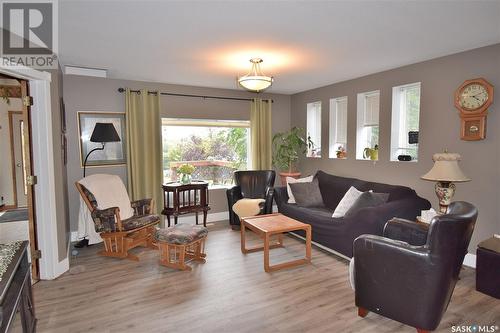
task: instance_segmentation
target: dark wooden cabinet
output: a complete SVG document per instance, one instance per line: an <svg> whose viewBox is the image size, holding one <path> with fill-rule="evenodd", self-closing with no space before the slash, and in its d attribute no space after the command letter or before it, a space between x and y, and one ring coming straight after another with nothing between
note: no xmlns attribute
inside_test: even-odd
<svg viewBox="0 0 500 333"><path fill-rule="evenodd" d="M30 267L27 254L28 242L24 240L15 252L8 263L5 271L0 282L0 333L18 331L22 328L22 332L27 333L35 332L36 328L36 320L32 293ZM4 256L1 260L7 261Z"/></svg>
<svg viewBox="0 0 500 333"><path fill-rule="evenodd" d="M163 185L164 197L164 209L162 210L162 214L167 216L168 227L170 227L171 216L174 216L174 224L177 224L178 216L191 213L195 213L196 223L198 225L198 213L203 212L203 224L206 228L207 213L210 209L209 204L209 198L208 183L203 181L193 181L188 184L183 184L176 182L167 183Z"/></svg>

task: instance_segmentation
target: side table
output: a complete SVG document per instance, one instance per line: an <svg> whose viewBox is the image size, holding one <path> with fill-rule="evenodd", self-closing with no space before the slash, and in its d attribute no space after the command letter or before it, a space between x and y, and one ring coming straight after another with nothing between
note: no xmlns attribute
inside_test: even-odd
<svg viewBox="0 0 500 333"><path fill-rule="evenodd" d="M171 182L167 183L162 186L164 193L164 209L162 210L162 214L167 216L168 227L170 227L171 216L173 215L174 219L174 223L176 226L178 220L178 216L195 212L196 224L198 224L198 215L201 211L203 214L203 224L206 228L207 213L210 209L209 204L209 198L208 183L204 181L193 181L188 184L184 184L177 182Z"/></svg>
<svg viewBox="0 0 500 333"><path fill-rule="evenodd" d="M479 243L478 246L476 256L476 290L493 297L500 299L500 238L493 237Z"/></svg>

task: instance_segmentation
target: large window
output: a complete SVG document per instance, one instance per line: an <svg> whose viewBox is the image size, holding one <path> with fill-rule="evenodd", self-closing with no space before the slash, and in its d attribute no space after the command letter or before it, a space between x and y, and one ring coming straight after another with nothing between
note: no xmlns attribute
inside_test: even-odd
<svg viewBox="0 0 500 333"><path fill-rule="evenodd" d="M179 166L186 163L192 164L195 168L193 179L207 180L211 186L224 186L231 185L233 181L233 171L238 170L246 170L250 163L250 141L249 137L250 129L250 121L205 120L171 119L163 118L162 123L163 151L163 165L165 182L178 180L179 176L176 171Z"/></svg>
<svg viewBox="0 0 500 333"><path fill-rule="evenodd" d="M348 100L347 96L344 97L330 99L330 110L329 119L330 123L329 144L329 158L347 158L347 104Z"/></svg>
<svg viewBox="0 0 500 333"><path fill-rule="evenodd" d="M419 125L420 103L420 83L414 83L400 86L393 87L392 102L392 114L391 137L391 161L398 161L398 155L409 155L415 162L418 158L418 139Z"/></svg>
<svg viewBox="0 0 500 333"><path fill-rule="evenodd" d="M356 155L356 159L370 159L365 153L365 148L374 149L378 149L379 139L379 109L380 91L374 91L372 92L359 93L357 96L357 132Z"/></svg>
<svg viewBox="0 0 500 333"><path fill-rule="evenodd" d="M310 146L307 151L307 157L321 157L321 103L319 100L318 102L307 103L307 134L310 138L313 144L311 148Z"/></svg>

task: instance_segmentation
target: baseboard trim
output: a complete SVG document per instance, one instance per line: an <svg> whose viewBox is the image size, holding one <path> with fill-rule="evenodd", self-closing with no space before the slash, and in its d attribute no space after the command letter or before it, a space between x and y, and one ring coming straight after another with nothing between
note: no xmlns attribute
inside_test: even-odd
<svg viewBox="0 0 500 333"><path fill-rule="evenodd" d="M335 255L343 259L350 261L352 259L336 251L329 248L314 241L311 241L312 244L321 249L325 251ZM290 232L289 234L305 241L305 237L303 237L293 232Z"/></svg>
<svg viewBox="0 0 500 333"><path fill-rule="evenodd" d="M463 264L465 266L470 267L475 269L476 267L476 256L475 254L467 253L464 259Z"/></svg>
<svg viewBox="0 0 500 333"><path fill-rule="evenodd" d="M229 211L223 211L225 212L211 213L207 214L207 223L218 223L228 221L229 217ZM194 215L190 215L186 216L180 216L178 219L178 223L182 223L195 224L196 220ZM70 237L72 243L78 241L78 231L71 231L71 235ZM202 224L203 222L203 215L199 213L199 223ZM171 225L173 225L173 218L171 218Z"/></svg>

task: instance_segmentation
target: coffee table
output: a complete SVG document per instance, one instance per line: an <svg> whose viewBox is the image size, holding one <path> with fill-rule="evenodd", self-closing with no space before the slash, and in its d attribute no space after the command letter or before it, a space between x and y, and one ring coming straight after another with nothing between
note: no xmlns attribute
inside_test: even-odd
<svg viewBox="0 0 500 333"><path fill-rule="evenodd" d="M306 264L311 262L311 225L300 222L279 213L270 214L241 218L241 252L245 254L263 250L264 252L264 271L270 272L299 265ZM269 254L269 250L278 247L283 247L283 233L298 230L304 230L306 233L306 253L305 258L273 265L270 265ZM254 232L264 241L264 245L250 248L246 248L245 241L245 234L247 228ZM271 243L270 239L272 235L277 235L279 241Z"/></svg>

